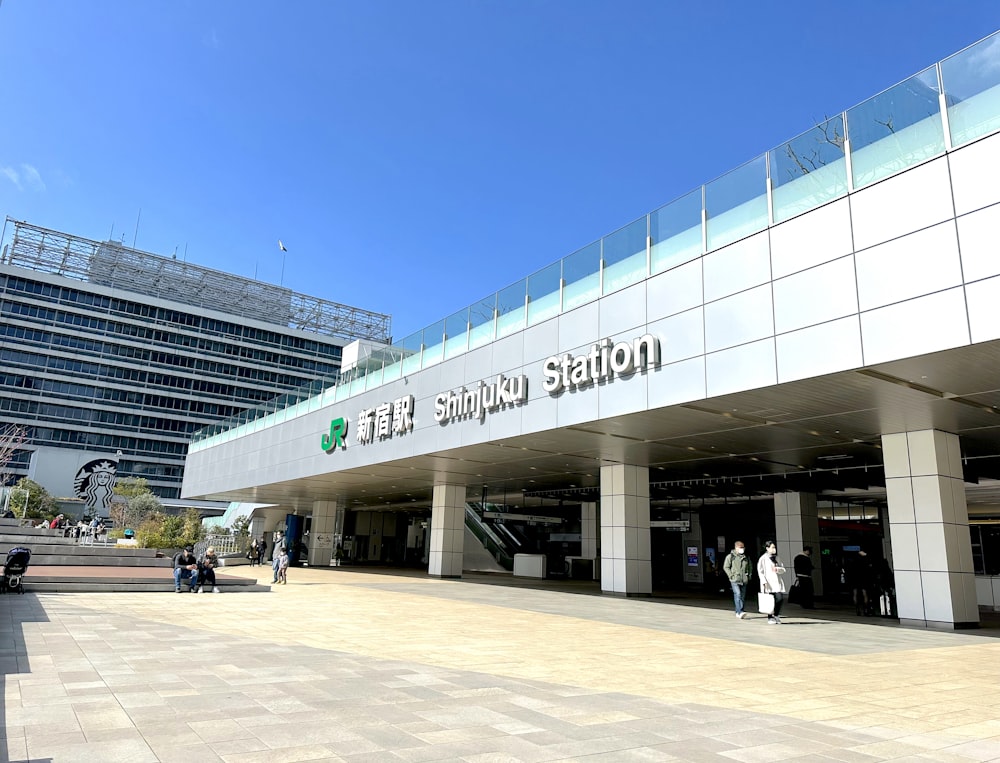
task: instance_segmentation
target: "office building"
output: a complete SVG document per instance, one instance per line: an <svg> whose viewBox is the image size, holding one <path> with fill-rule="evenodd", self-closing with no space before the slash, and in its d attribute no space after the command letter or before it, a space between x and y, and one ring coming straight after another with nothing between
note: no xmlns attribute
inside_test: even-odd
<svg viewBox="0 0 1000 763"><path fill-rule="evenodd" d="M390 316L339 304L285 288L127 247L115 241L99 242L9 219L5 223L0 271L0 422L26 426L28 439L8 469L8 483L28 475L58 497L79 497L105 507L111 479L125 477L144 477L157 495L168 500L179 497L188 445L192 432L278 398L294 390L327 387L338 376L343 345L358 337L386 342L390 332Z"/></svg>

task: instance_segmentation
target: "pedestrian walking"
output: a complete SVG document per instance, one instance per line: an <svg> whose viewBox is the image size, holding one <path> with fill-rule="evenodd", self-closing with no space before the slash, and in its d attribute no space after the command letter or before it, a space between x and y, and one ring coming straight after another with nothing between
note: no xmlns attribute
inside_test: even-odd
<svg viewBox="0 0 1000 763"><path fill-rule="evenodd" d="M751 564L745 554L745 544L741 541L736 541L733 549L727 556L724 562L723 569L730 582L732 590L736 617L741 619L745 617L744 610L747 586L751 576Z"/></svg>
<svg viewBox="0 0 1000 763"><path fill-rule="evenodd" d="M786 571L777 554L776 542L770 540L765 543L765 550L757 563L757 571L760 582L760 592L773 595L774 606L772 612L768 614L768 624L780 624L780 614L786 590L785 584L782 576Z"/></svg>

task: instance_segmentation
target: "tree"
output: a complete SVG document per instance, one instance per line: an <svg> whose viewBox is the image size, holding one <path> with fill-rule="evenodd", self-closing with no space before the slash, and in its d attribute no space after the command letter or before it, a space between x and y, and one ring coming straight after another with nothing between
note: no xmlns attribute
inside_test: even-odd
<svg viewBox="0 0 1000 763"><path fill-rule="evenodd" d="M205 537L205 529L202 523L202 518L200 512L194 508L188 508L184 513L182 517L181 541L178 545L194 544Z"/></svg>
<svg viewBox="0 0 1000 763"><path fill-rule="evenodd" d="M142 493L138 493L129 498L124 503L119 500L112 503L110 511L110 517L120 529L130 528L134 529L142 524L151 514L162 510L162 506L158 498L149 491Z"/></svg>
<svg viewBox="0 0 1000 763"><path fill-rule="evenodd" d="M241 516L234 521L232 527L232 531L237 540L237 547L240 552L245 552L249 549L250 541L250 532L251 518L248 516Z"/></svg>
<svg viewBox="0 0 1000 763"><path fill-rule="evenodd" d="M59 505L46 489L36 482L27 478L21 478L12 489L12 508L16 514L30 518L51 518L59 513ZM27 500L24 504L24 493L27 492Z"/></svg>
<svg viewBox="0 0 1000 763"><path fill-rule="evenodd" d="M127 499L131 499L140 495L152 494L152 490L148 487L148 482L145 478L139 477L126 477L117 481L113 490L114 494L122 496Z"/></svg>
<svg viewBox="0 0 1000 763"><path fill-rule="evenodd" d="M189 544L193 545L204 537L204 530L201 525L201 518L197 509L190 508L181 516L164 514L158 511L149 514L139 526L136 532L136 539L140 547L150 548L173 549Z"/></svg>

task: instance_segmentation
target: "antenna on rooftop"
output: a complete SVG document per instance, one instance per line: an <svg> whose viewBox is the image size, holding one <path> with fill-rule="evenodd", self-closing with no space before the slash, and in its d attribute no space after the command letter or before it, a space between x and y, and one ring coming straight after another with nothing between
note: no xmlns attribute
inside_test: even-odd
<svg viewBox="0 0 1000 763"><path fill-rule="evenodd" d="M137 217L137 221L134 235L133 244L132 248L135 250L137 237L141 215L141 208L139 208Z"/></svg>

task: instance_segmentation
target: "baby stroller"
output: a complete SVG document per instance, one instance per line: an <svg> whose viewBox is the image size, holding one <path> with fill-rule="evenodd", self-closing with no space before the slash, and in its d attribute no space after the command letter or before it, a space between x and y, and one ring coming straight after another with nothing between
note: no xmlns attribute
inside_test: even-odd
<svg viewBox="0 0 1000 763"><path fill-rule="evenodd" d="M8 551L3 570L2 580L0 580L0 593L15 592L23 594L22 578L28 567L31 554L30 548L16 547Z"/></svg>

